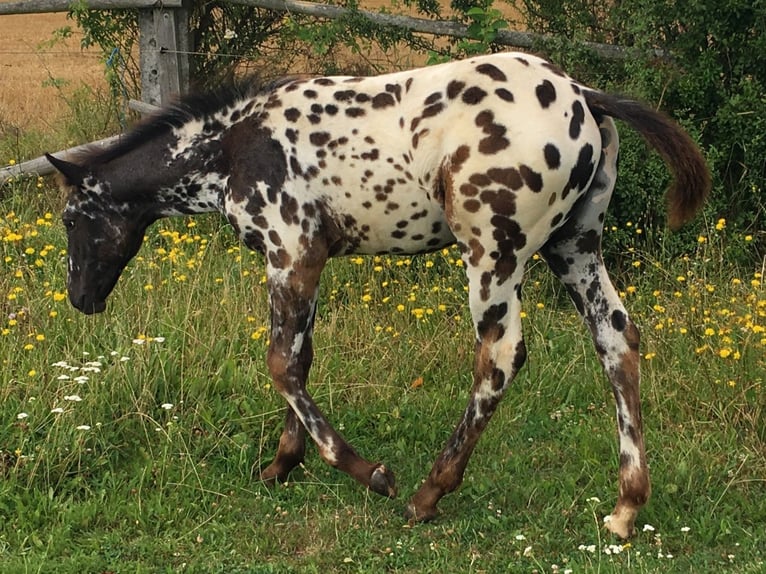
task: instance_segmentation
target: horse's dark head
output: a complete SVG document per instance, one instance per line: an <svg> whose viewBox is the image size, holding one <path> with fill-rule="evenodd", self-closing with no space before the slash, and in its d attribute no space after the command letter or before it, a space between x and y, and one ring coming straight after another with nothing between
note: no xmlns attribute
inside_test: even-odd
<svg viewBox="0 0 766 574"><path fill-rule="evenodd" d="M105 310L106 299L113 289L125 267L141 246L146 228L151 221L140 207L124 201L115 200L110 182L101 179L88 168L47 155L48 159L61 174L69 191L67 203L62 216L68 239L68 270L67 285L70 302L79 310L87 314L99 313Z"/></svg>

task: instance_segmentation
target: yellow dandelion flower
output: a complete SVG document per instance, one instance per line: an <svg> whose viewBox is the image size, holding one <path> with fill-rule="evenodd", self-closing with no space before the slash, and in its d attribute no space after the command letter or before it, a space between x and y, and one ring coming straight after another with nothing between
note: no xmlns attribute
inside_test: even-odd
<svg viewBox="0 0 766 574"><path fill-rule="evenodd" d="M699 244L703 244L706 243L707 239L705 236L700 235L699 237L698 235L697 241Z"/></svg>

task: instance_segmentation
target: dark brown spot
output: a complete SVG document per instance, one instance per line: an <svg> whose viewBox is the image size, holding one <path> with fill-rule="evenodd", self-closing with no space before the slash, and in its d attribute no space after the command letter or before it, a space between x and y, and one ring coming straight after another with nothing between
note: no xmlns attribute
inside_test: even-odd
<svg viewBox="0 0 766 574"><path fill-rule="evenodd" d="M479 196L482 202L490 207L493 213L504 216L510 216L516 213L516 197L510 190L502 189L497 191L493 190L486 190L481 192Z"/></svg>
<svg viewBox="0 0 766 574"><path fill-rule="evenodd" d="M507 102L513 102L514 98L513 94L508 90L504 88L499 88L495 90L495 94L501 99Z"/></svg>
<svg viewBox="0 0 766 574"><path fill-rule="evenodd" d="M584 109L582 103L578 100L573 103L572 108L572 116L570 120L569 133L570 136L573 140L578 138L585 118Z"/></svg>
<svg viewBox="0 0 766 574"><path fill-rule="evenodd" d="M290 122L296 122L302 113L296 108L289 108L284 111L284 115L286 119Z"/></svg>
<svg viewBox="0 0 766 574"><path fill-rule="evenodd" d="M355 107L351 107L345 110L346 115L352 118L356 118L364 116L366 112L363 108Z"/></svg>
<svg viewBox="0 0 766 574"><path fill-rule="evenodd" d="M536 94L542 108L547 109L556 99L556 91L552 83L546 79L535 88Z"/></svg>
<svg viewBox="0 0 766 574"><path fill-rule="evenodd" d="M481 207L481 202L476 199L468 199L463 203L463 207L466 211L470 213L474 213L478 212Z"/></svg>
<svg viewBox="0 0 766 574"><path fill-rule="evenodd" d="M549 143L544 146L544 157L547 165L549 169L556 169L560 167L560 153L558 149L555 145Z"/></svg>
<svg viewBox="0 0 766 574"><path fill-rule="evenodd" d="M594 171L593 158L593 149L592 145L588 143L582 147L579 153L577 162L571 171L568 186L562 193L562 199L564 199L570 190L583 190L589 183Z"/></svg>
<svg viewBox="0 0 766 574"><path fill-rule="evenodd" d="M462 101L466 104L470 105L474 105L479 103L487 96L487 92L482 89L478 87L471 87L464 91L462 97Z"/></svg>
<svg viewBox="0 0 766 574"><path fill-rule="evenodd" d="M520 173L524 181L531 191L536 192L540 192L542 189L543 183L541 174L536 172L526 165L522 165L519 170Z"/></svg>
<svg viewBox="0 0 766 574"><path fill-rule="evenodd" d="M437 102L425 108L422 113L420 117L425 118L432 117L440 113L444 109L444 104L440 102Z"/></svg>
<svg viewBox="0 0 766 574"><path fill-rule="evenodd" d="M461 92L465 86L465 82L455 80L451 80L447 87L447 95L448 99L455 99Z"/></svg>
<svg viewBox="0 0 766 574"><path fill-rule="evenodd" d="M472 174L469 178L469 182L475 186L484 187L488 186L492 181L488 175L484 174L476 173L478 174Z"/></svg>
<svg viewBox="0 0 766 574"><path fill-rule="evenodd" d="M506 81L507 79L505 74L498 68L492 64L485 63L477 66L476 70L480 73L488 76L495 81Z"/></svg>
<svg viewBox="0 0 766 574"><path fill-rule="evenodd" d="M487 173L488 177L493 181L502 185L507 188L515 191L521 188L523 184L523 180L521 175L517 169L513 168L491 168Z"/></svg>
<svg viewBox="0 0 766 574"><path fill-rule="evenodd" d="M394 106L395 102L394 98L391 94L387 93L380 93L373 97L372 102L372 107L375 109L382 109L390 106Z"/></svg>
<svg viewBox="0 0 766 574"><path fill-rule="evenodd" d="M442 93L440 92L434 92L427 97L424 102L424 106L429 106L439 101L442 97Z"/></svg>
<svg viewBox="0 0 766 574"><path fill-rule="evenodd" d="M499 340L504 335L504 328L500 322L507 314L508 310L508 304L505 302L497 304L494 304L488 307L484 312L481 319L477 322L477 333L480 339L485 339L492 330L492 340ZM484 275L481 278L483 286L485 282Z"/></svg>
<svg viewBox="0 0 766 574"><path fill-rule="evenodd" d="M357 93L353 90L340 90L335 92L333 96L338 101L347 102L352 100Z"/></svg>
<svg viewBox="0 0 766 574"><path fill-rule="evenodd" d="M450 164L450 170L452 173L456 173L460 171L464 162L470 157L470 148L466 145L460 145L456 151L452 154Z"/></svg>
<svg viewBox="0 0 766 574"><path fill-rule="evenodd" d="M627 318L624 312L620 310L613 310L611 317L611 322L614 329L620 332L624 331L627 324Z"/></svg>
<svg viewBox="0 0 766 574"><path fill-rule="evenodd" d="M310 134L309 139L314 146L321 147L327 144L331 137L328 132L314 132Z"/></svg>

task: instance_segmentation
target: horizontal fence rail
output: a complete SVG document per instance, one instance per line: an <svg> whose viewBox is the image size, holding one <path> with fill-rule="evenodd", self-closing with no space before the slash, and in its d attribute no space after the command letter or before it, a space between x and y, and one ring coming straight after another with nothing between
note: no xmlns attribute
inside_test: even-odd
<svg viewBox="0 0 766 574"><path fill-rule="evenodd" d="M83 7L83 3L77 0L25 0L20 2L0 3L0 15L28 14L62 12L68 12ZM87 9L100 10L125 9L168 8L180 8L183 0L89 0L85 5Z"/></svg>

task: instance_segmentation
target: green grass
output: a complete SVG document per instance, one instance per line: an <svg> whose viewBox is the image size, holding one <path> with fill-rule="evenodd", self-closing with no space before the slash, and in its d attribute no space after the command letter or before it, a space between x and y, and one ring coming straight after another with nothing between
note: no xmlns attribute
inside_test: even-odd
<svg viewBox="0 0 766 574"><path fill-rule="evenodd" d="M533 262L525 289L525 330L530 357L476 449L461 489L441 502L441 516L434 523L409 527L403 518L404 502L417 488L462 413L470 389L473 345L462 272L455 250L417 258L362 258L333 261L325 272L310 387L322 410L365 457L385 462L396 474L401 496L393 502L377 497L322 463L313 447L288 484L271 490L259 482L257 469L271 461L281 429L285 406L271 386L265 365L268 311L261 258L239 248L231 231L216 218L165 221L152 228L139 256L124 273L104 315L85 317L71 308L65 298L64 234L58 218L62 198L48 183L22 179L5 189L0 213L0 572L19 572L536 572L762 572L766 545L766 431L764 424L766 353L766 299L760 269L737 270L716 256L730 236L713 221L697 252L684 259L660 262L647 253L627 253L615 277L642 332L642 395L654 495L638 518L639 535L625 545L609 536L601 525L616 499L618 457L613 402L587 333L569 302L539 261Z"/></svg>

